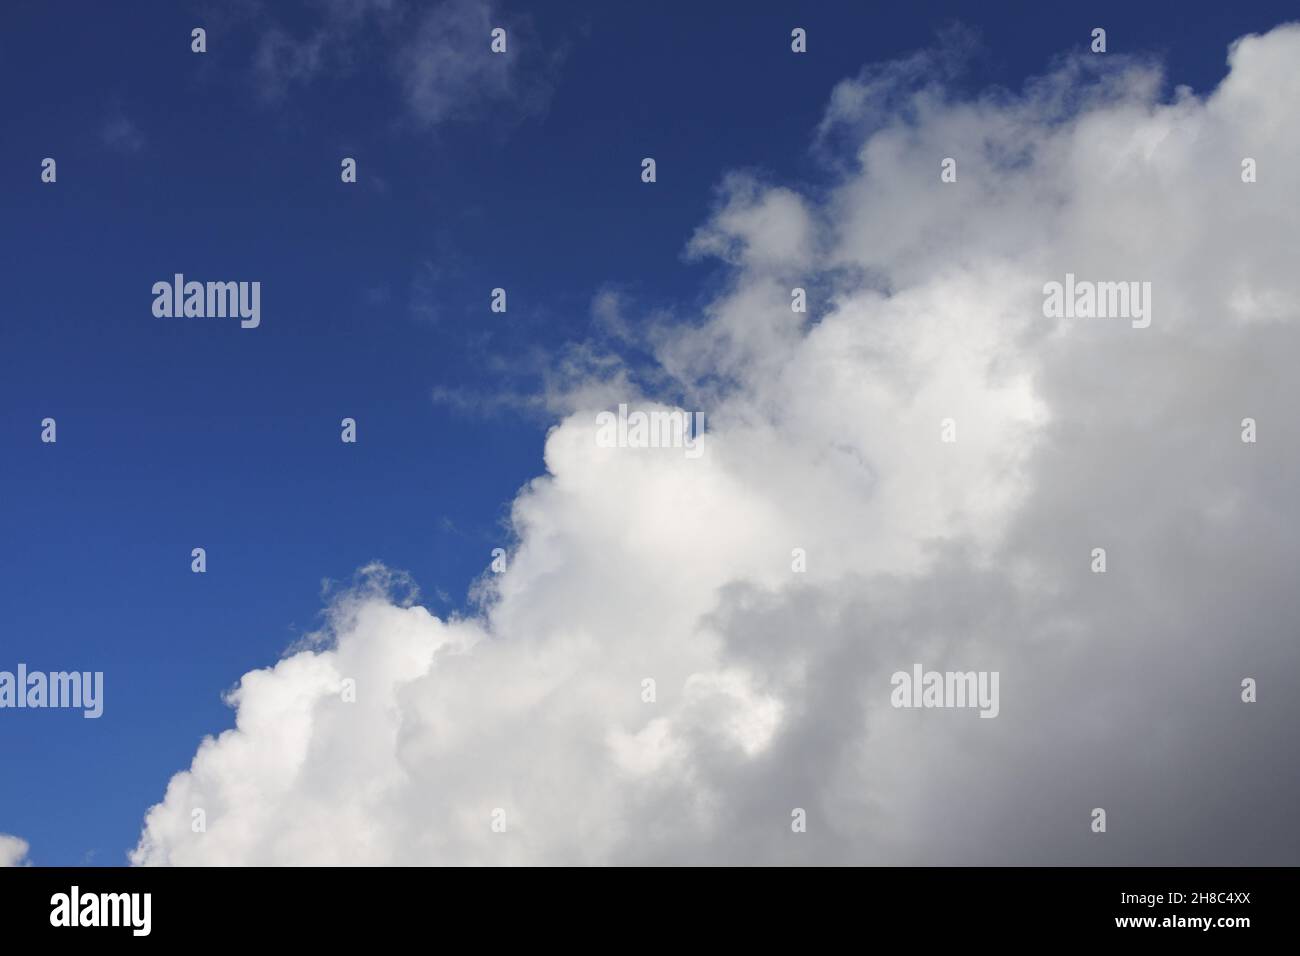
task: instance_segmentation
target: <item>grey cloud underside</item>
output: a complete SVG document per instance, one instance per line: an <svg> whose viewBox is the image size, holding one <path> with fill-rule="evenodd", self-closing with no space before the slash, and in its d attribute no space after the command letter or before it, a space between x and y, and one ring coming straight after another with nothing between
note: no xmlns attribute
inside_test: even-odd
<svg viewBox="0 0 1300 956"><path fill-rule="evenodd" d="M733 175L689 249L727 262L732 279L699 322L637 324L634 303L617 301L620 336L642 335L675 391L710 417L703 457L596 447L595 412L635 396L625 369L595 362L546 442L546 471L514 500L509 571L482 579L477 613L445 622L389 599L380 569L333 604L324 643L246 677L236 697L238 729L207 742L149 815L134 859L141 863L467 863L1298 864L1300 777L1292 735L1300 713L1300 606L1296 578L1300 301L1297 161L1300 30L1291 25L1233 46L1228 77L1211 96L1159 99L1160 76L1144 63L1064 64L1021 95L954 100L911 65L876 68L835 90L817 148L842 150L838 185L813 194ZM889 675L916 662L933 669L1000 671L1000 714L891 708ZM1042 285L1069 273L1100 280L1153 282L1153 321L1044 319ZM811 318L791 314L789 289L816 288ZM939 160L958 158L958 182L940 184ZM338 702L342 678L357 679L357 704ZM1244 156L1259 161L1259 182L1240 181ZM957 420L957 443L939 442L942 418ZM1092 808L1106 808L1107 833L1090 832ZM190 810L207 810L207 833L191 833ZM791 573L791 549L807 550L807 573ZM1258 680L1258 703L1241 702L1244 677ZM1245 417L1258 420L1258 442L1239 440ZM1107 573L1091 573L1094 547L1107 549ZM807 810L807 833L790 832L794 807ZM642 678L656 678L657 702L641 702ZM505 834L489 829L495 807L511 821ZM905 108L879 115L881 90Z"/></svg>

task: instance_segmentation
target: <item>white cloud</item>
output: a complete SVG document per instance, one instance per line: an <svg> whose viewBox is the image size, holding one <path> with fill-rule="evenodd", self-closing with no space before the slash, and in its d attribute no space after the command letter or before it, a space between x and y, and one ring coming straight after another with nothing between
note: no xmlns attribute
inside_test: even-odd
<svg viewBox="0 0 1300 956"><path fill-rule="evenodd" d="M7 834L0 833L0 868L20 866L26 864L29 847L27 842L18 837Z"/></svg>
<svg viewBox="0 0 1300 956"><path fill-rule="evenodd" d="M698 325L654 326L649 345L687 408L708 413L706 453L597 448L594 417L617 375L593 380L545 441L546 473L519 492L511 513L517 541L507 574L485 577L482 613L448 622L390 598L379 568L334 602L323 643L245 677L235 696L237 728L206 742L147 817L135 863L580 863L597 862L1296 863L1292 809L1300 788L1289 737L1299 699L1294 476L1300 468L1297 224L1299 129L1287 119L1300 95L1300 29L1288 26L1233 46L1228 77L1212 95L1160 101L1158 74L1135 62L1101 78L1072 59L1021 95L956 100L914 68L876 71L836 88L822 140L850 144L841 182L814 195L733 176L691 249L729 262L732 280ZM891 709L889 675L916 660L935 668L1001 672L1001 716ZM1065 274L1154 283L1154 323L1043 318L1042 285ZM814 291L809 318L789 310L794 275ZM1099 839L1087 830L1091 807L1107 806L1113 832ZM1241 704L1237 687L1242 676L1261 678L1261 702ZM939 161L958 157L958 183L939 183ZM1109 549L1108 574L1088 571L1094 546ZM1259 183L1240 182L1242 156L1259 160ZM1258 444L1239 442L1239 421L1260 421ZM808 833L790 833L791 808L808 809ZM955 418L958 442L940 443L940 421ZM790 572L794 547L807 550L807 574ZM206 810L207 832L191 832L192 809ZM491 831L493 809L506 810L507 833ZM356 703L339 699L345 678L356 680ZM642 702L645 677L656 680L656 702Z"/></svg>
<svg viewBox="0 0 1300 956"><path fill-rule="evenodd" d="M791 190L778 187L763 189L751 176L737 175L728 176L722 187L723 202L713 219L696 233L688 247L689 254L696 257L717 256L733 263L791 273L809 267L812 258L813 222L803 200Z"/></svg>

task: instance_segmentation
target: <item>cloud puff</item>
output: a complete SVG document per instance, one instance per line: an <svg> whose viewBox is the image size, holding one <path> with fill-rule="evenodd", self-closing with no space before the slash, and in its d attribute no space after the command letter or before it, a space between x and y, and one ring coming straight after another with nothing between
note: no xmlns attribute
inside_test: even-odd
<svg viewBox="0 0 1300 956"><path fill-rule="evenodd" d="M732 175L690 251L723 258L730 279L699 322L648 327L665 395L709 415L703 455L690 459L678 448L600 448L592 398L636 378L616 373L590 383L545 440L545 471L514 499L508 570L482 578L476 613L443 621L396 592L394 576L375 565L330 604L328 625L312 645L244 678L232 697L237 727L206 742L148 815L132 861L143 864L708 862L1296 864L1299 775L1290 738L1300 698L1295 476L1300 470L1299 308L1295 101L1300 98L1300 28L1288 26L1234 44L1225 81L1204 99L1180 89L1168 100L1151 65L1110 59L1107 69L1070 59L1020 93L957 98L912 64L847 81L832 94L819 148L840 151L835 183L813 191ZM935 669L999 671L1001 714L892 708L890 675L916 662ZM1042 287L1068 273L1097 281L1151 281L1154 321L1045 318ZM791 311L791 286L809 289L809 314ZM1092 808L1108 810L1108 833L1090 832ZM1241 680L1258 679L1259 702L1242 703ZM957 182L940 182L942 158L957 158ZM634 407L666 411L651 395L627 394ZM1241 181L1244 157L1257 160L1258 183ZM1258 442L1239 439L1245 417L1257 419ZM1107 549L1107 573L1090 569L1095 547ZM807 833L791 832L794 809L807 812ZM939 440L949 418L958 440Z"/></svg>
<svg viewBox="0 0 1300 956"><path fill-rule="evenodd" d="M20 866L25 864L29 846L27 842L15 836L0 833L0 868Z"/></svg>

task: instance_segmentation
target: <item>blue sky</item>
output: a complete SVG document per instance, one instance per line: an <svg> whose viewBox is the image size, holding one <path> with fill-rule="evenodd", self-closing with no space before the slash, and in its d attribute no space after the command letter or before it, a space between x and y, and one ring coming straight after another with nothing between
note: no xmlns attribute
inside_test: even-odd
<svg viewBox="0 0 1300 956"><path fill-rule="evenodd" d="M321 19L311 5L275 5L275 14L229 21L180 3L140 3L109 13L99 4L10 4L0 16L0 77L7 92L0 143L6 314L0 328L0 530L7 567L0 577L0 668L102 670L106 676L105 716L92 722L73 712L0 712L0 831L22 835L38 864L121 864L172 773L187 764L201 738L233 724L221 692L320 625L322 580L345 581L372 559L409 572L435 614L464 607L467 588L505 538L502 520L517 489L540 471L546 417L507 411L481 417L433 400L435 388L476 400L538 387L538 373L564 345L592 336L591 299L609 286L688 317L718 280L714 264L684 261L683 246L708 214L722 175L740 167L815 190L824 173L809 146L833 85L866 65L928 46L953 19L979 32L983 50L962 83L1016 87L1103 24L1113 50L1153 53L1179 81L1203 92L1223 78L1227 43L1293 15L1293 4L1087 4L1064 14L1045 4L552 3L501 7L517 55L536 58L521 80L533 103L494 98L455 118L431 123L414 114L391 70L390 39L363 28L318 73L277 93L253 67L259 37L272 22L292 36L308 36ZM152 317L150 286L178 271L197 279L261 280L262 327ZM659 182L648 188L638 179L642 156L656 157ZM190 28L209 26L209 53L190 53ZM791 27L808 29L809 54L789 54ZM360 182L339 182L341 157L357 157ZM508 289L508 314L488 311L492 287ZM338 441L343 416L358 420L358 444ZM57 158L58 184L39 182L39 161ZM38 441L43 417L58 419L57 445ZM191 548L207 549L208 573L190 573Z"/></svg>

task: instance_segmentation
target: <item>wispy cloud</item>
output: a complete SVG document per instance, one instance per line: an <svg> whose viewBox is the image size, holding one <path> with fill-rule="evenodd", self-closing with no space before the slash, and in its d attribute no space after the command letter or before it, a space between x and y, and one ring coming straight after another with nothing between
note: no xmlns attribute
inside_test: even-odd
<svg viewBox="0 0 1300 956"><path fill-rule="evenodd" d="M145 138L136 124L119 109L115 107L101 128L101 139L105 146L119 153L132 154L140 152L145 147Z"/></svg>
<svg viewBox="0 0 1300 956"><path fill-rule="evenodd" d="M516 120L545 110L564 49L562 44L548 48L538 39L529 16L508 13L490 0L444 0L430 5L399 0L334 0L318 5L310 24L286 24L273 4L250 5L252 27L258 33L252 69L259 92L268 100L278 102L327 76L388 85L403 114L418 126L431 127L450 121ZM507 50L497 54L490 49L491 31L498 27L507 30Z"/></svg>

